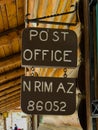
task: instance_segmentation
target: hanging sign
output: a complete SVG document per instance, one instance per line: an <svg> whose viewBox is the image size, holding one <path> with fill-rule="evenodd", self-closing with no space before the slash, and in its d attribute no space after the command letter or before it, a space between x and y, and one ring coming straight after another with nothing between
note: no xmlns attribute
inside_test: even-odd
<svg viewBox="0 0 98 130"><path fill-rule="evenodd" d="M68 115L73 114L76 108L76 79L72 78L62 78L44 77L36 77L28 76L30 77L24 76L23 75L22 79L21 100L21 107L23 111L24 112L28 114L46 114L53 115Z"/></svg>
<svg viewBox="0 0 98 130"><path fill-rule="evenodd" d="M26 65L42 67L44 66L51 67L55 66L56 67L76 67L77 65L77 37L75 32L71 30L63 29L58 29L40 28L25 28L22 35L22 65L26 66Z"/></svg>

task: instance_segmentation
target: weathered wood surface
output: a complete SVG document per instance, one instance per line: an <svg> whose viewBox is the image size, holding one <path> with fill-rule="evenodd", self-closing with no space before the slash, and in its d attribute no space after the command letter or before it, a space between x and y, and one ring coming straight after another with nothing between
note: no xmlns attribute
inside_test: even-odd
<svg viewBox="0 0 98 130"><path fill-rule="evenodd" d="M13 71L7 73L0 76L0 84L4 83L10 80L12 80L21 76L24 75L24 69L15 69L17 70Z"/></svg>
<svg viewBox="0 0 98 130"><path fill-rule="evenodd" d="M24 1L22 0L0 0L0 32L2 32L11 28L17 27L18 26L24 23Z"/></svg>

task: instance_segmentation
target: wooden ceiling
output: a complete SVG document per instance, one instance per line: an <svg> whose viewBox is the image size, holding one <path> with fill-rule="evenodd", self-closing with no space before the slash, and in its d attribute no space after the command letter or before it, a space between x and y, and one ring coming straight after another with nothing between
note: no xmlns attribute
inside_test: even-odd
<svg viewBox="0 0 98 130"><path fill-rule="evenodd" d="M74 9L74 6L70 6L75 4L77 0L26 0L15 0L0 0L0 113L14 109L20 106L20 96L21 80L21 76L25 74L24 70L25 69L21 67L21 45L22 40L21 38L23 29L26 27L24 22L25 16L26 13L31 14L27 17L30 18L34 18L46 16L54 14L66 12L70 11ZM63 69L59 68L37 68L35 69L39 76L47 76L62 77L64 73ZM69 26L71 27L61 25L41 24L38 25L38 27L57 28L62 28L64 29L69 28L75 31L77 35L78 39L78 44L80 39L81 31L81 26L79 21L76 26ZM73 14L54 17L46 19L47 21L68 22L74 22L76 21L76 17L75 13L71 13ZM70 77L76 77L80 63L80 52L79 48L77 52L78 54L78 61L77 66L74 70L73 72L73 69L68 69L66 74ZM27 26L31 27L32 26L37 26L34 24L30 24Z"/></svg>
<svg viewBox="0 0 98 130"><path fill-rule="evenodd" d="M21 51L21 34L24 27L24 4L23 0L0 0L0 113L14 109L19 106L20 106L20 86L21 88L20 81L20 77L25 74L23 68L21 68L21 55L20 57Z"/></svg>

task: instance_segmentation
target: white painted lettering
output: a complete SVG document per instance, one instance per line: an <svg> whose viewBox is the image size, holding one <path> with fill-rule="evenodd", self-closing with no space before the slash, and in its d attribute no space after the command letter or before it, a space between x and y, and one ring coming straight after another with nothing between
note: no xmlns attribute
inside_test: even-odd
<svg viewBox="0 0 98 130"><path fill-rule="evenodd" d="M38 32L35 30L30 30L30 40L32 40L32 38L38 35Z"/></svg>
<svg viewBox="0 0 98 130"><path fill-rule="evenodd" d="M56 61L60 62L62 59L62 54L59 58L57 54L61 54L63 53L59 50L57 50L56 52L55 50L55 55L54 56Z"/></svg>
<svg viewBox="0 0 98 130"><path fill-rule="evenodd" d="M45 92L52 92L53 90L53 82L50 82L48 85L47 82L44 83Z"/></svg>
<svg viewBox="0 0 98 130"><path fill-rule="evenodd" d="M48 39L48 33L45 31L41 31L39 35L40 40L43 41L47 41Z"/></svg>
<svg viewBox="0 0 98 130"><path fill-rule="evenodd" d="M70 34L68 33L70 32L61 32L64 36L63 35L63 40L66 41L66 35Z"/></svg>
<svg viewBox="0 0 98 130"><path fill-rule="evenodd" d="M23 58L27 61L28 61L32 60L33 56L33 54L31 50L30 49L26 49L23 53Z"/></svg>
<svg viewBox="0 0 98 130"><path fill-rule="evenodd" d="M45 59L45 57L49 51L50 50L43 50L42 53L42 61L46 60Z"/></svg>
<svg viewBox="0 0 98 130"><path fill-rule="evenodd" d="M41 87L40 89L41 85L41 82L39 81L35 81L34 84L34 91L37 92L35 91L41 92Z"/></svg>
<svg viewBox="0 0 98 130"><path fill-rule="evenodd" d="M71 91L72 87L73 89L74 83L69 83L69 82L66 84L70 85L69 89L67 91L68 94L73 94L73 91Z"/></svg>
<svg viewBox="0 0 98 130"><path fill-rule="evenodd" d="M56 92L58 93L61 89L64 93L66 92L64 87L62 83L60 83L58 87Z"/></svg>
<svg viewBox="0 0 98 130"><path fill-rule="evenodd" d="M67 50L69 51L64 51L63 54L63 61L68 62L72 62L70 61L72 60L68 59L69 55L69 53L73 53L72 52L71 50Z"/></svg>
<svg viewBox="0 0 98 130"><path fill-rule="evenodd" d="M42 51L39 49L35 49L34 52L34 60L37 60L37 56L40 54L38 53ZM39 58L38 57L38 59L39 59Z"/></svg>
<svg viewBox="0 0 98 130"><path fill-rule="evenodd" d="M57 34L59 33L56 31L52 33L54 34L52 35L56 38L53 38L54 43L55 42L59 41L59 36Z"/></svg>
<svg viewBox="0 0 98 130"><path fill-rule="evenodd" d="M71 63L73 61L69 58L71 58L70 54L72 53L72 50L63 50L65 51L57 50L47 50L35 49L33 50L27 49L23 52L23 56L24 60L28 61L32 60L37 61L39 60L39 55L42 61L44 61L48 58L49 61L54 61L59 62L64 61L62 62L67 62Z"/></svg>
<svg viewBox="0 0 98 130"><path fill-rule="evenodd" d="M34 84L34 92L52 92L53 90L53 83L51 82L48 84L45 80L44 82L42 81L43 82L37 81L35 81Z"/></svg>
<svg viewBox="0 0 98 130"><path fill-rule="evenodd" d="M28 82L28 85L26 81L23 81L23 92L27 91L26 90L30 92L31 90L31 81Z"/></svg>
<svg viewBox="0 0 98 130"><path fill-rule="evenodd" d="M51 61L53 61L53 50L51 50Z"/></svg>

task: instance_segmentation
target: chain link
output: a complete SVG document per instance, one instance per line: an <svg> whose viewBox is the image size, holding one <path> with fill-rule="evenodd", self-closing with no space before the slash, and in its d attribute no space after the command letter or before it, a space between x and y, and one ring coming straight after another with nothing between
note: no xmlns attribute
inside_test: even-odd
<svg viewBox="0 0 98 130"><path fill-rule="evenodd" d="M63 75L66 79L67 77L67 68L64 68L64 75Z"/></svg>

